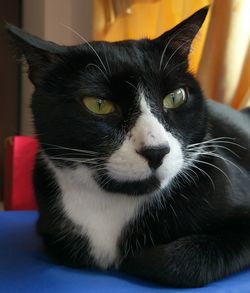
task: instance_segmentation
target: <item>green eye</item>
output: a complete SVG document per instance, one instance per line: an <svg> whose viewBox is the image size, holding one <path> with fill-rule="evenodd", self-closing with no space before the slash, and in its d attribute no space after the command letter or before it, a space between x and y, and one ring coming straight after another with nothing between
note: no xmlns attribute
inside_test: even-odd
<svg viewBox="0 0 250 293"><path fill-rule="evenodd" d="M164 101L163 99L163 104L164 108L170 109L174 109L179 107L186 102L187 98L185 90L182 88L180 88L165 96Z"/></svg>
<svg viewBox="0 0 250 293"><path fill-rule="evenodd" d="M111 101L104 99L96 97L84 97L82 101L82 102L85 106L87 109L96 114L103 115L109 114L115 111L115 107L113 103Z"/></svg>

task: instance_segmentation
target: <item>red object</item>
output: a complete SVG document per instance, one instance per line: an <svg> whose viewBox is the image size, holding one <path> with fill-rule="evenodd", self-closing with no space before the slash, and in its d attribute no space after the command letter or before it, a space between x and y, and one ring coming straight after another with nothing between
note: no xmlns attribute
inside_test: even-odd
<svg viewBox="0 0 250 293"><path fill-rule="evenodd" d="M38 144L37 140L33 137L25 136L15 136L7 139L5 146L4 171L4 187L3 185L4 194L3 192L4 208L6 210L31 210L36 209L36 205L34 195L32 180L32 174L35 161L35 156L38 149Z"/></svg>

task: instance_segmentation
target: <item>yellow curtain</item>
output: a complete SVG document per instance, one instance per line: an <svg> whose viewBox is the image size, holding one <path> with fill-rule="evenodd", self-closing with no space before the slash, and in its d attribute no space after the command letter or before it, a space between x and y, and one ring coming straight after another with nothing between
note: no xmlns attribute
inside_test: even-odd
<svg viewBox="0 0 250 293"><path fill-rule="evenodd" d="M250 104L250 16L250 0L227 0L225 1L215 0L211 9L211 19L207 34L206 40L199 70L198 77L207 96L214 99L231 105L236 108L240 108Z"/></svg>
<svg viewBox="0 0 250 293"><path fill-rule="evenodd" d="M119 0L94 0L94 22L93 39L98 40L116 41L126 39L137 39L145 37L154 38L171 28L190 15L201 8L211 3L211 0L146 0L142 1L138 0L133 1ZM194 50L190 55L190 69L196 73L198 66L202 50L209 21L209 16L208 16L196 40L193 45Z"/></svg>
<svg viewBox="0 0 250 293"><path fill-rule="evenodd" d="M94 0L94 20L93 39L100 40L115 41L125 39L136 39L146 37L153 38L158 36L178 23L199 9L211 3L210 10L205 22L193 44L193 49L189 57L191 71L197 74L206 95L211 98L228 103L238 108L247 104L250 100L249 96L250 94L250 48L249 44L250 34L250 18L248 14L250 13L250 0L136 0Z"/></svg>

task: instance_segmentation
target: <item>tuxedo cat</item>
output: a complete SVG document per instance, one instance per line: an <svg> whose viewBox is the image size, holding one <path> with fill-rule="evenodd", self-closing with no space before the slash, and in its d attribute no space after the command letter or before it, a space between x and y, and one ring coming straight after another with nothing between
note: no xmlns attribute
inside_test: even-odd
<svg viewBox="0 0 250 293"><path fill-rule="evenodd" d="M29 66L29 77L35 87L31 105L33 113L35 127L40 146L34 171L34 185L39 211L38 230L43 239L48 252L58 263L78 267L109 269L114 268L132 275L169 286L182 287L198 287L244 269L250 266L250 114L248 109L238 112L226 106L204 99L199 83L188 70L188 56L192 42L207 15L207 8L203 8L156 39L129 40L110 43L97 41L74 46L61 46L30 35L11 25L7 28L13 44L25 58Z"/></svg>

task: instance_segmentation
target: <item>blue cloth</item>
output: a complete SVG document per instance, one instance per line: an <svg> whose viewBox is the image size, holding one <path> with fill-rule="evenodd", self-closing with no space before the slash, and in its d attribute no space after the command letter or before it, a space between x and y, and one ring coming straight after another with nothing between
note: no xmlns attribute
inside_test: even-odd
<svg viewBox="0 0 250 293"><path fill-rule="evenodd" d="M201 293L205 292L218 293L245 292L250 293L250 269L225 279L208 285L207 287L195 289L179 289L163 288L156 285L125 276L119 273L108 273L97 271L73 269L53 264L44 252L41 240L35 233L35 224L37 217L37 212L0 212L0 292L3 293L51 292L55 293L88 292L162 292L170 293L175 292L190 292Z"/></svg>

